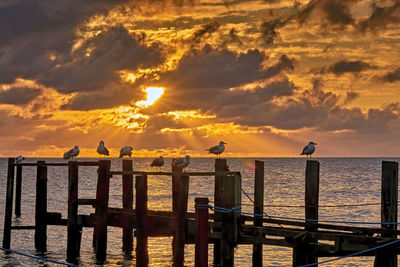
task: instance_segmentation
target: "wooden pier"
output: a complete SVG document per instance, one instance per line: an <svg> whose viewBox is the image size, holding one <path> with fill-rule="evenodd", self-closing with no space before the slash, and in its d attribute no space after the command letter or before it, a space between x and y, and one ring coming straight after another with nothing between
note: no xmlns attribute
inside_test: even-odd
<svg viewBox="0 0 400 267"><path fill-rule="evenodd" d="M36 163L15 163L15 158L8 158L5 217L3 236L3 248L10 249L12 230L29 229L34 230L35 249L39 252L46 252L47 225L67 226L67 237L66 260L71 263L79 263L82 227L93 227L93 246L97 263L102 264L107 258L107 226L122 227L122 250L127 257L136 252L136 266L147 266L149 262L148 249L148 237L173 236L172 249L173 266L184 266L184 244L195 244L195 266L208 266L208 258L209 244L214 244L213 262L214 266L234 266L234 248L243 244L253 245L253 253L249 261L254 266L263 266L262 245L289 247L293 249L293 266L299 266L318 262L318 257L337 257L362 252L359 256L375 256L375 266L397 267L397 256L400 252L399 242L377 250L373 248L395 241L400 233L397 229L398 185L398 162L382 161L381 214L381 227L360 227L318 222L319 192L319 161L307 160L305 175L305 221L264 217L264 162L255 160L254 195L254 213L248 214L241 212L242 181L241 172L230 172L225 159L215 159L215 172L184 172L174 169L169 172L149 172L133 170L133 160L123 159L121 171L111 171L111 161L106 159L97 161L70 161L66 163L49 163L41 160ZM68 218L62 218L61 213L47 211L47 169L53 166L65 166L68 170ZM23 183L22 168L32 166L37 168L36 185L35 226L12 226L13 202L15 198L15 216L21 215L21 184ZM148 175L166 176L172 178L172 210L156 211L148 207ZM192 176L210 176L215 177L214 205L210 205L210 200L206 198L196 198L194 203L188 203L189 181ZM90 199L79 198L79 169L87 166L98 166L96 198ZM109 196L110 184L116 179L122 179L122 208L109 207ZM90 214L78 214L78 205L89 205L94 207L95 212ZM195 205L195 213L187 212L189 205ZM16 187L14 196L14 182Z"/></svg>

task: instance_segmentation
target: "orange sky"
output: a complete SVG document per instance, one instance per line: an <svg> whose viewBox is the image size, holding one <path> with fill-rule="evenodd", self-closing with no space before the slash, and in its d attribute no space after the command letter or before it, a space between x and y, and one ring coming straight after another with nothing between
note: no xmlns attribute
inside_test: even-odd
<svg viewBox="0 0 400 267"><path fill-rule="evenodd" d="M4 0L0 4L0 156L61 157L66 150L78 145L82 156L96 156L98 141L103 140L113 156L117 156L121 147L131 145L134 149L134 156L207 156L205 149L222 141L228 143L224 156L296 157L310 140L318 143L315 156L400 156L400 62L400 0L359 0L355 1L335 0L259 0L197 0L73 1Z"/></svg>

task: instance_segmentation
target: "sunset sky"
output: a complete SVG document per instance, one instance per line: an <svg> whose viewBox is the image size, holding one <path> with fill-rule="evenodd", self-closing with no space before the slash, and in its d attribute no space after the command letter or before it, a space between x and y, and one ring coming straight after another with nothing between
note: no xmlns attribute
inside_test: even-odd
<svg viewBox="0 0 400 267"><path fill-rule="evenodd" d="M400 0L190 0L92 0L1 0L0 5L0 156L60 157L75 145L79 145L83 157L96 156L98 141L103 140L113 156L118 156L120 148L130 144L134 149L133 156L209 156L205 150L221 141L228 142L224 156L298 157L303 147L310 141L318 143L315 157L368 156L400 156Z"/></svg>

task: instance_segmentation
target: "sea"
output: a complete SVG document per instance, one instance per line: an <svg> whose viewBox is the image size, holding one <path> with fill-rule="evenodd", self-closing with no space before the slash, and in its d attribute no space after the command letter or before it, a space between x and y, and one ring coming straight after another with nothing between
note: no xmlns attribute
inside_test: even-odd
<svg viewBox="0 0 400 267"><path fill-rule="evenodd" d="M380 222L381 174L382 160L399 162L400 158L316 158L320 163L320 174L319 219L352 222ZM254 160L261 160L265 162L265 184L264 199L265 211L268 215L293 218L304 218L304 202L306 158L227 158L227 163L231 171L240 171L242 176L242 188L253 199L254 185ZM48 166L48 212L60 212L63 218L67 218L67 167L54 167ZM36 167L25 166L23 170L21 217L13 217L12 225L34 225ZM154 210L172 210L171 190L172 186L171 176L149 176L148 207ZM125 258L122 251L122 229L108 226L107 260L103 266L135 266L135 260ZM47 248L46 259L66 263L67 229L63 226L48 226ZM171 237L149 238L149 266L172 266ZM207 197L213 201L214 177L190 177L188 211L194 211L194 198L199 197ZM292 248L263 245L263 266L292 266ZM97 167L79 167L79 198L95 198L97 175ZM11 249L27 255L36 255L34 244L34 230L13 230L11 236ZM62 265L13 253L8 254L0 250L0 266L62 266ZM79 266L96 266L92 243L93 228L83 228ZM0 236L2 241L3 231L6 188L7 158L0 158ZM336 260L318 266L373 266L374 257L356 257ZM109 207L122 207L122 189L121 178L112 178L110 188ZM239 245L235 250L235 266L251 266L252 245ZM213 171L215 158L193 158L185 171ZM151 171L150 166L151 158L134 158L134 170ZM194 245L185 245L185 266L194 266ZM251 200L242 192L242 211L252 212ZM34 162L41 160L51 163L65 162L65 160L54 158L28 158L23 162ZM111 158L111 170L121 170L122 160L117 158ZM79 206L79 214L89 214L94 212L94 208L87 206ZM168 158L160 171L170 171L172 159ZM212 266L212 245L209 244L209 266ZM96 161L96 158L77 158L82 161ZM331 258L319 258L320 263ZM323 207L332 205L337 207ZM344 207L339 205L353 205Z"/></svg>

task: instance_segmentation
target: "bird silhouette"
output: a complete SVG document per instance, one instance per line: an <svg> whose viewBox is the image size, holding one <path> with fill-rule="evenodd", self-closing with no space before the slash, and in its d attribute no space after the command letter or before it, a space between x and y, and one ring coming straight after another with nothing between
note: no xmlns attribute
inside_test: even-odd
<svg viewBox="0 0 400 267"><path fill-rule="evenodd" d="M172 163L172 167L178 168L177 169L182 171L183 170L189 165L190 161L190 157L191 156L187 155L183 158L180 158L173 161Z"/></svg>
<svg viewBox="0 0 400 267"><path fill-rule="evenodd" d="M16 163L18 164L22 162L22 161L26 158L21 155L19 155L19 156L15 158Z"/></svg>
<svg viewBox="0 0 400 267"><path fill-rule="evenodd" d="M302 153L299 155L306 155L308 159L308 155L309 156L311 160L311 155L315 150L315 145L317 145L317 143L315 143L311 141L310 141L307 146L304 147Z"/></svg>
<svg viewBox="0 0 400 267"><path fill-rule="evenodd" d="M119 158L122 158L123 156L127 156L131 157L133 148L131 147L133 146L127 146L123 147L120 151L120 154Z"/></svg>
<svg viewBox="0 0 400 267"><path fill-rule="evenodd" d="M219 159L221 153L222 154L224 152L225 148L225 144L228 144L222 141L221 142L220 140L219 145L211 147L212 148L207 149L207 151L210 151L208 152L214 154L218 156Z"/></svg>
<svg viewBox="0 0 400 267"><path fill-rule="evenodd" d="M78 146L76 145L74 148L64 153L63 157L64 159L68 159L72 158L73 159L77 157L79 155L80 151Z"/></svg>
<svg viewBox="0 0 400 267"><path fill-rule="evenodd" d="M163 156L158 157L160 158L155 158L150 165L150 167L159 167L159 171L160 169L160 167L164 165L164 160Z"/></svg>
<svg viewBox="0 0 400 267"><path fill-rule="evenodd" d="M99 155L109 156L109 152L107 148L104 145L104 141L100 141L98 146L97 149L97 153L101 154Z"/></svg>

